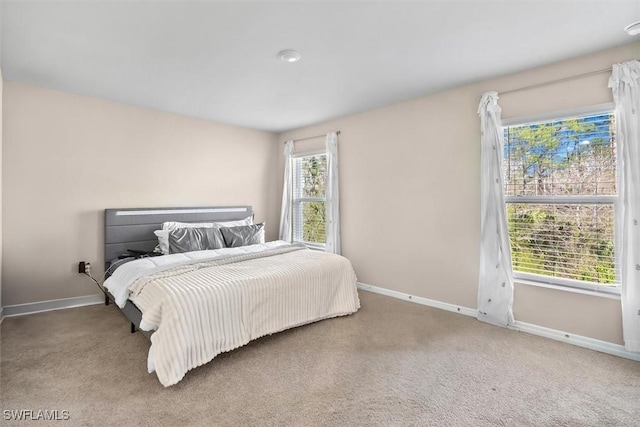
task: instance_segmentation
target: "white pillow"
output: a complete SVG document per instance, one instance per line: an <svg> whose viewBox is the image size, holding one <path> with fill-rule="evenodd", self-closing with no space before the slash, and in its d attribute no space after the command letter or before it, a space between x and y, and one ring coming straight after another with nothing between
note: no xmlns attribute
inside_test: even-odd
<svg viewBox="0 0 640 427"><path fill-rule="evenodd" d="M153 233L158 237L158 241L161 252L166 255L170 253L169 248L169 235L172 230L183 228L213 228L230 227L252 225L254 217L250 216L244 219L238 220L217 222L199 223L188 223L171 221L163 223L162 230L157 230Z"/></svg>
<svg viewBox="0 0 640 427"><path fill-rule="evenodd" d="M153 232L157 236L158 240L158 245L160 252L164 255L170 254L169 249L169 237L170 231L166 230L157 230Z"/></svg>

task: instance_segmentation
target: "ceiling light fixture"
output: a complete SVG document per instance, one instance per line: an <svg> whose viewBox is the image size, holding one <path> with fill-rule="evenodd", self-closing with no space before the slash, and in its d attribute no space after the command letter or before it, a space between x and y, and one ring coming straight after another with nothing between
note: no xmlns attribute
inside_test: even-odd
<svg viewBox="0 0 640 427"><path fill-rule="evenodd" d="M640 34L640 21L638 21L628 25L623 29L630 35L636 35Z"/></svg>
<svg viewBox="0 0 640 427"><path fill-rule="evenodd" d="M300 53L294 50L288 49L287 50L283 50L278 53L277 55L281 60L281 61L289 63L294 63L299 61L301 57Z"/></svg>

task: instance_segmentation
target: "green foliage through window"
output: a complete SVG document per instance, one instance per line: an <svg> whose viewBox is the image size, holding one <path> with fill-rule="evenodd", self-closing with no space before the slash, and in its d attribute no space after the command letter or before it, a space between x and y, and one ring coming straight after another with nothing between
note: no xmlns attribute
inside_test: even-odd
<svg viewBox="0 0 640 427"><path fill-rule="evenodd" d="M326 240L325 221L325 202L318 202L312 202L302 203L302 240L306 242L320 243L324 244Z"/></svg>
<svg viewBox="0 0 640 427"><path fill-rule="evenodd" d="M613 230L613 207L609 205L553 204L510 204L507 208L513 267L516 271L604 284L616 284Z"/></svg>
<svg viewBox="0 0 640 427"><path fill-rule="evenodd" d="M295 158L294 163L294 239L300 241L311 243L324 244L326 239L325 224L326 211L325 207L326 203L327 163L326 154Z"/></svg>

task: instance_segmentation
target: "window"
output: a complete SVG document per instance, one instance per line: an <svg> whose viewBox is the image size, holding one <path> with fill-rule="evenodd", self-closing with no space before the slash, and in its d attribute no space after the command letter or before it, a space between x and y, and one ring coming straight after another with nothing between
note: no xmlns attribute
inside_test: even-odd
<svg viewBox="0 0 640 427"><path fill-rule="evenodd" d="M616 150L613 112L600 113L504 127L504 149L505 199L514 273L516 278L608 292L619 292L619 276L617 272L615 236L615 213L617 199Z"/></svg>
<svg viewBox="0 0 640 427"><path fill-rule="evenodd" d="M320 248L324 247L326 239L325 222L326 208L327 160L326 153L317 154L303 154L293 158L293 240Z"/></svg>

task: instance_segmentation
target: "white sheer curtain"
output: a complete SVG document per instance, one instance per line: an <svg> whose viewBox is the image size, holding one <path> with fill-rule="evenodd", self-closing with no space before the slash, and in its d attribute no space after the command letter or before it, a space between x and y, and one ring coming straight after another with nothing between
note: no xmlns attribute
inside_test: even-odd
<svg viewBox="0 0 640 427"><path fill-rule="evenodd" d="M480 268L478 294L478 320L505 327L514 323L512 310L513 300L513 277L504 196L503 169L503 136L501 124L501 109L498 103L498 93L488 92L482 96L478 110L481 123L481 231Z"/></svg>
<svg viewBox="0 0 640 427"><path fill-rule="evenodd" d="M294 141L291 140L286 141L284 150L285 160L284 177L280 224L279 235L279 239L289 242L292 242L292 208L293 176L292 169L293 165L292 160L292 156L294 152Z"/></svg>
<svg viewBox="0 0 640 427"><path fill-rule="evenodd" d="M617 214L618 234L620 252L619 257L621 272L621 294L623 326L623 337L626 350L640 353L640 183L640 61L632 61L613 65L609 86L612 90L615 103L616 121L616 137L620 160L618 169L619 177L619 201Z"/></svg>
<svg viewBox="0 0 640 427"><path fill-rule="evenodd" d="M326 236L325 251L338 254L341 254L340 231L339 206L339 191L338 168L338 137L336 132L329 132L326 136L327 173L326 204Z"/></svg>

